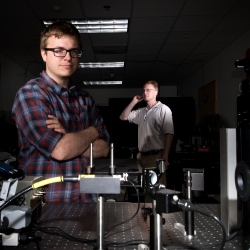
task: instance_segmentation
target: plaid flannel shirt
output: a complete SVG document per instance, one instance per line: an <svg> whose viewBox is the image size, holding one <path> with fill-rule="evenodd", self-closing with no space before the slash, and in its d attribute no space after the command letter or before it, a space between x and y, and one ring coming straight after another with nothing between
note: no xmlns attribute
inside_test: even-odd
<svg viewBox="0 0 250 250"><path fill-rule="evenodd" d="M45 122L48 118L48 114L56 116L67 132L79 132L93 125L99 132L99 138L109 144L109 135L93 99L88 92L78 89L74 86L70 86L68 90L60 86L43 71L38 78L29 81L24 86L20 88L16 95L12 110L13 117L15 121L18 132L19 154L18 160L19 168L23 169L26 175L31 176L42 176L45 178L49 178L57 176L77 176L82 173L84 173L84 169L89 165L89 158L79 156L73 159L64 161L58 161L51 158L51 154L56 145L61 138L62 134L48 128ZM45 190L46 191L45 202L64 202L75 201L80 199L91 201L91 195L84 195L82 199L79 192L79 183L62 182L48 185Z"/></svg>

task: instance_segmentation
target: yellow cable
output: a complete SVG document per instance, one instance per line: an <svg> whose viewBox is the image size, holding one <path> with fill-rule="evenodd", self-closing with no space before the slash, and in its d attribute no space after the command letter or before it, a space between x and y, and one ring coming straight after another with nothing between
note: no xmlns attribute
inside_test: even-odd
<svg viewBox="0 0 250 250"><path fill-rule="evenodd" d="M32 186L33 189L36 189L44 186L47 185L58 182L63 182L64 180L63 181L63 176L57 176L59 177L55 177L47 179L34 183ZM82 178L93 178L96 176L93 174L81 174L83 175L79 175L79 179Z"/></svg>
<svg viewBox="0 0 250 250"><path fill-rule="evenodd" d="M78 176L80 177L78 178L93 178L96 176L93 174L83 174Z"/></svg>
<svg viewBox="0 0 250 250"><path fill-rule="evenodd" d="M55 177L47 179L34 183L32 186L33 189L39 188L44 186L50 184L57 182L63 182L63 176L57 176L59 177Z"/></svg>

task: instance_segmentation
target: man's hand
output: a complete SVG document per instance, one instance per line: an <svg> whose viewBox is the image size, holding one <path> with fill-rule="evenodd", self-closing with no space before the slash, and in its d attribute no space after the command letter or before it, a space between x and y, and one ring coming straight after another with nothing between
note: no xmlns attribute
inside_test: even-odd
<svg viewBox="0 0 250 250"><path fill-rule="evenodd" d="M134 103L138 103L142 101L143 100L143 96L139 95L135 95L137 96L134 96L133 101Z"/></svg>
<svg viewBox="0 0 250 250"><path fill-rule="evenodd" d="M89 149L91 143L93 143L97 140L99 135L98 131L95 127L91 126L79 132L69 132L63 135L59 141L58 142L51 154L51 157L60 161L65 160L71 159L75 157L77 157L81 155L88 149ZM59 130L63 129L60 126Z"/></svg>
<svg viewBox="0 0 250 250"><path fill-rule="evenodd" d="M165 160L165 166L167 170L169 165L168 153L164 151L162 157L163 160Z"/></svg>
<svg viewBox="0 0 250 250"><path fill-rule="evenodd" d="M134 96L132 100L126 108L124 109L119 118L122 120L128 120L128 117L130 113L133 108L137 103L142 101L143 100L143 96L137 95L135 96Z"/></svg>
<svg viewBox="0 0 250 250"><path fill-rule="evenodd" d="M48 118L50 119L46 120L47 127L50 128L54 128L54 130L60 133L65 134L66 134L66 130L65 129L59 121L58 118L52 115L48 115Z"/></svg>
<svg viewBox="0 0 250 250"><path fill-rule="evenodd" d="M166 169L168 169L169 163L168 158L163 158L165 161L165 165Z"/></svg>

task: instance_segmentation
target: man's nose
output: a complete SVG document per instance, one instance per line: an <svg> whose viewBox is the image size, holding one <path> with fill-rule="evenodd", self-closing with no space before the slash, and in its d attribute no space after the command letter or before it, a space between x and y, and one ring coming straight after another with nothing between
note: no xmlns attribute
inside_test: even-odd
<svg viewBox="0 0 250 250"><path fill-rule="evenodd" d="M67 59L71 59L72 58L69 51L67 51L65 57L64 55L64 60L66 58Z"/></svg>

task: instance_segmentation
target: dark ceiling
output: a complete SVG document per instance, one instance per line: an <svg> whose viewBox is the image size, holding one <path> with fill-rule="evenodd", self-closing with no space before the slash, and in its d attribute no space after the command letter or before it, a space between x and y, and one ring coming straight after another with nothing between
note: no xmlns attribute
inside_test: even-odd
<svg viewBox="0 0 250 250"><path fill-rule="evenodd" d="M162 85L177 85L183 81L229 45L250 29L250 0L0 0L0 7L1 12L0 19L0 51L36 77L44 69L39 50L39 36L44 27L41 19L129 19L129 28L127 33L104 34L81 34L83 43L84 54L80 61L85 62L125 62L125 68L91 69L78 69L73 79L77 86L87 88L82 81L122 80L123 84L117 88L139 88L145 80L156 80ZM55 6L59 7L60 11L52 11ZM109 10L104 6L109 6Z"/></svg>

